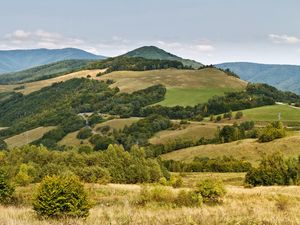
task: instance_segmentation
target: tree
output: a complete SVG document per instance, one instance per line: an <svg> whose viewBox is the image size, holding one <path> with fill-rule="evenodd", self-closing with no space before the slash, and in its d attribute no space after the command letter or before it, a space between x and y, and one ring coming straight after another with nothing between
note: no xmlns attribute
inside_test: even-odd
<svg viewBox="0 0 300 225"><path fill-rule="evenodd" d="M243 112L239 111L235 114L235 119L241 119L243 116Z"/></svg>
<svg viewBox="0 0 300 225"><path fill-rule="evenodd" d="M0 172L0 204L6 204L10 202L12 198L14 191L14 187L10 185L8 180L3 171L1 169Z"/></svg>
<svg viewBox="0 0 300 225"><path fill-rule="evenodd" d="M39 217L51 217L55 218L68 217L87 217L89 213L90 205L89 201L88 201L86 192L84 190L83 184L81 184L77 178L73 176L69 177L50 176L44 178L39 187L33 202L33 208Z"/></svg>

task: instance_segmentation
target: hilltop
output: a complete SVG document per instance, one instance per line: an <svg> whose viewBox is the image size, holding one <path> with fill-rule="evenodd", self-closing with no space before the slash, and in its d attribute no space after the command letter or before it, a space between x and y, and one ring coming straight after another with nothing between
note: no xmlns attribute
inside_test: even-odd
<svg viewBox="0 0 300 225"><path fill-rule="evenodd" d="M204 65L196 61L188 59L184 59L180 57L165 51L155 46L144 46L139 48L138 48L123 55L123 56L134 57L140 57L148 59L156 59L165 60L178 61L182 63L185 66L191 67L197 69L203 66Z"/></svg>
<svg viewBox="0 0 300 225"><path fill-rule="evenodd" d="M104 56L100 56L84 51L80 49L72 48L65 48L63 49L43 49L21 50L6 50L0 51L0 73L6 73L18 71L38 66L56 62L64 60L75 59L84 59L89 60L102 59L106 58Z"/></svg>
<svg viewBox="0 0 300 225"><path fill-rule="evenodd" d="M290 91L300 94L300 66L296 65L288 65L268 64L264 64L244 62L233 62L231 63L224 63L216 65L219 68L225 69L227 68L239 75L241 79L256 83L266 83L282 90Z"/></svg>

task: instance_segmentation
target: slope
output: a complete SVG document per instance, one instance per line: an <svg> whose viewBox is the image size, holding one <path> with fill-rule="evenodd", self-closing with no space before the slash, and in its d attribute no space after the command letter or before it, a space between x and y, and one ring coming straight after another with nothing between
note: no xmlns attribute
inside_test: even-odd
<svg viewBox="0 0 300 225"><path fill-rule="evenodd" d="M61 61L36 67L21 71L3 74L0 75L0 84L12 84L19 83L30 82L38 80L42 80L51 78L63 75L67 73L72 73L70 72L81 70L79 69L83 68L91 62L90 60L63 60L65 61Z"/></svg>
<svg viewBox="0 0 300 225"><path fill-rule="evenodd" d="M34 67L64 60L73 59L104 59L105 57L92 54L82 50L73 48L67 48L63 49L43 49L21 50L12 50L0 51L0 73L5 73L18 71Z"/></svg>
<svg viewBox="0 0 300 225"><path fill-rule="evenodd" d="M226 92L233 91L239 91L245 89L247 82L228 75L220 70L213 68L207 68L199 70L187 70L169 69L145 71L118 71L106 74L99 77L100 80L112 79L116 82L111 87L118 87L123 92L131 92L145 88L155 84L162 84L166 86L167 90L166 98L163 102L159 103L166 106L182 105L183 106L206 102L210 98L216 95L222 95Z"/></svg>
<svg viewBox="0 0 300 225"><path fill-rule="evenodd" d="M276 87L280 89L294 92L300 94L300 66L294 65L281 65L263 64L243 62L234 62L232 63L226 63L215 65L219 68L225 69L227 68L231 70L237 74L243 79L252 82L266 83Z"/></svg>
<svg viewBox="0 0 300 225"><path fill-rule="evenodd" d="M201 67L204 65L196 61L188 59L184 59L182 58L167 52L157 47L153 46L144 46L124 54L124 56L133 57L140 57L148 59L152 59L169 60L182 62L184 66L191 66L191 67L196 69Z"/></svg>

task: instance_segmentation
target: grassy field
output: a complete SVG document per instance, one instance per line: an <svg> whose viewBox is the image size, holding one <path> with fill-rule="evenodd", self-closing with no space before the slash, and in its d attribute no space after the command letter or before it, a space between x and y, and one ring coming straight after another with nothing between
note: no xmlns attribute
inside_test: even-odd
<svg viewBox="0 0 300 225"><path fill-rule="evenodd" d="M198 146L179 150L162 155L162 158L168 160L170 159L189 162L193 160L193 158L197 156L215 158L213 157L232 156L239 159L244 159L253 163L256 164L260 157L262 153L272 153L278 151L283 152L287 157L289 156L298 157L300 154L300 133L296 131L293 135L289 136L266 143L260 143L253 139L249 139L241 140L229 143L221 144L214 144Z"/></svg>
<svg viewBox="0 0 300 225"><path fill-rule="evenodd" d="M138 121L141 118L134 117L130 117L132 118L121 118L109 120L105 122L97 124L94 129L95 130L97 130L97 128L105 126L108 126L113 129L120 130L124 128L125 126L129 126L133 123Z"/></svg>
<svg viewBox="0 0 300 225"><path fill-rule="evenodd" d="M281 186L266 187L246 188L240 186L230 185L231 181L227 182L225 180L227 192L222 204L210 206L205 204L199 208L181 207L174 207L167 205L162 205L152 204L144 206L133 204L138 197L141 187L140 185L133 185L111 184L106 185L92 184L85 185L93 204L93 208L90 211L90 215L86 220L76 219L48 220L39 220L35 215L30 205L30 197L36 186L17 188L17 197L24 200L22 206L0 206L0 224L21 225L64 225L68 224L77 225L109 225L113 224L117 225L121 224L128 225L191 225L259 225L293 225L300 224L300 186L279 187ZM194 173L192 179L196 181L209 177L227 177L223 180L241 179L244 175L242 174L220 174ZM183 175L184 183L188 184L189 188L193 188L194 183L189 175ZM179 189L168 188L173 192L178 193Z"/></svg>
<svg viewBox="0 0 300 225"><path fill-rule="evenodd" d="M76 72L57 77L45 80L38 81L21 84L11 85L0 85L0 92L8 92L13 91L20 92L26 95L32 92L37 91L45 87L52 85L53 83L65 81L74 78L88 77L86 76L89 75L93 78L96 78L96 76L99 72L103 72L105 70L84 70L82 71ZM13 90L16 88L21 87L19 86L24 86L25 88L18 90Z"/></svg>
<svg viewBox="0 0 300 225"><path fill-rule="evenodd" d="M244 119L258 121L274 121L278 120L278 115L280 112L281 116L281 120L285 122L300 122L300 109L293 108L287 105L274 105L270 106L265 106L251 109L243 110L244 118Z"/></svg>
<svg viewBox="0 0 300 225"><path fill-rule="evenodd" d="M205 101L214 95L223 94L228 91L237 91L242 90L246 87L247 83L239 79L229 76L223 72L213 68L206 68L208 69L196 70L183 70L169 69L163 70L141 71L119 71L110 73L97 78L101 80L112 79L117 82L111 86L118 86L122 92L131 92L149 87L149 86L157 84L164 84L167 88L166 100L161 103L164 105L170 106L175 105L193 105Z"/></svg>
<svg viewBox="0 0 300 225"><path fill-rule="evenodd" d="M216 96L220 96L227 92L233 91L233 89L229 88L216 88L210 87L206 88L202 87L204 88L168 88L166 93L165 100L157 104L164 106L174 106L178 105L185 106L192 106L201 103L207 102L211 97Z"/></svg>
<svg viewBox="0 0 300 225"><path fill-rule="evenodd" d="M20 147L27 144L39 139L47 132L55 128L55 126L51 126L47 127L39 127L22 133L11 137L4 140L7 144L9 148L18 147Z"/></svg>
<svg viewBox="0 0 300 225"><path fill-rule="evenodd" d="M149 141L150 143L155 144L163 144L174 141L174 139L179 139L177 138L183 139L187 139L198 140L202 137L209 138L213 138L217 130L217 126L220 126L217 124L206 124L193 122L185 125L181 125L180 129L172 130L166 130L156 133Z"/></svg>

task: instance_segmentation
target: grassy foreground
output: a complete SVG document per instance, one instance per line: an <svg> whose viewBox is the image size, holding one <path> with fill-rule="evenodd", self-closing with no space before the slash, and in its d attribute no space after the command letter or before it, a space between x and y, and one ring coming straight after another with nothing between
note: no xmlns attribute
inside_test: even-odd
<svg viewBox="0 0 300 225"><path fill-rule="evenodd" d="M68 224L77 225L104 225L108 224L149 225L170 225L177 224L192 225L197 224L201 225L237 224L250 224L261 225L266 224L275 225L279 224L292 225L300 223L300 186L281 187L277 186L269 187L258 187L250 189L239 186L235 186L229 185L230 182L225 179L227 194L224 199L222 204L211 206L207 205L197 208L184 207L180 208L174 207L170 205L162 205L152 204L144 206L138 206L133 203L137 197L141 188L141 185L132 185L110 184L106 185L90 184L85 186L94 204L90 212L90 216L85 220L71 219L59 220L39 220L35 215L29 204L30 200L29 195L35 187L31 186L24 188L19 188L17 191L19 195L23 195L26 200L24 205L20 207L11 206L7 207L0 206L0 224L23 225L64 225ZM185 186L191 187L197 180L202 179L208 176L213 177L222 177L222 174L193 173L192 177L195 180L191 183L191 175L183 176ZM245 174L237 174L232 173L223 175L228 178L242 178ZM180 189L169 188L174 192L178 192Z"/></svg>

